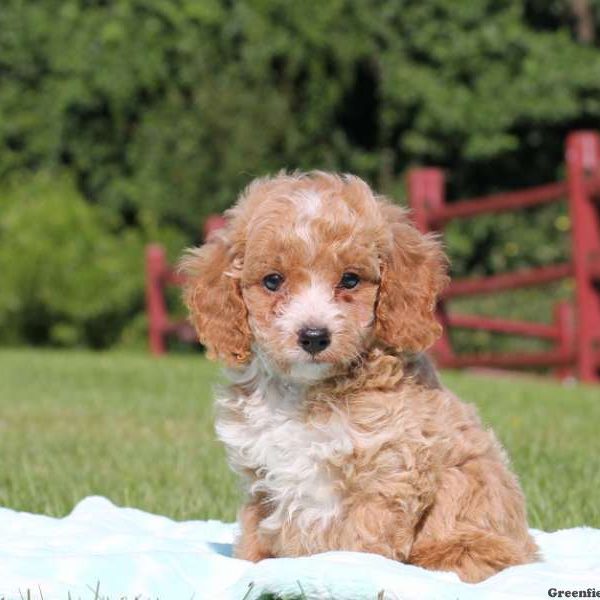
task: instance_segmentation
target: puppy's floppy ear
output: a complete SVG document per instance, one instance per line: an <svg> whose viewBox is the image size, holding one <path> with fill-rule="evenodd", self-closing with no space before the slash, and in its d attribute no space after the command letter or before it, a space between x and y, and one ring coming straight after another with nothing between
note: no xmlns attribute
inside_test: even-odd
<svg viewBox="0 0 600 600"><path fill-rule="evenodd" d="M391 238L387 249L381 257L381 280L375 312L375 335L384 344L397 350L416 352L426 350L440 336L442 328L435 318L435 310L437 297L447 283L447 259L435 237L421 234L409 221L405 211L399 207L386 203L381 206L384 218L389 225Z"/></svg>
<svg viewBox="0 0 600 600"><path fill-rule="evenodd" d="M251 356L251 334L247 320L247 311L241 292L240 284L241 268L241 257L230 240L230 225L223 230L216 232L208 242L199 248L189 250L179 263L179 268L185 277L183 299L190 313L190 318L197 332L200 342L206 346L209 358L217 358L223 360L228 366L239 366L247 362Z"/></svg>

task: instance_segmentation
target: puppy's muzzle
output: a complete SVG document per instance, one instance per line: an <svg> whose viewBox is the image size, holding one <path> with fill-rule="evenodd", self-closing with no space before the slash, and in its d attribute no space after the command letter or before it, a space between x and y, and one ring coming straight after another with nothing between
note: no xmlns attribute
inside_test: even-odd
<svg viewBox="0 0 600 600"><path fill-rule="evenodd" d="M298 338L298 344L309 354L314 355L326 349L330 344L331 340L330 331L326 328L304 328L299 331Z"/></svg>

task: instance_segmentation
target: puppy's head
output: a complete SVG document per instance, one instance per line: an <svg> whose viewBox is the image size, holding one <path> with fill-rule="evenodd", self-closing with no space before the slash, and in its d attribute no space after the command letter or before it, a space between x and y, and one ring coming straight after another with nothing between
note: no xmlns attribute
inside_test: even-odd
<svg viewBox="0 0 600 600"><path fill-rule="evenodd" d="M409 221L404 210L375 195L360 178L316 172L307 174L282 175L253 181L227 215L228 225L200 248L189 251L181 264L187 276L184 297L200 339L212 357L220 358L231 366L243 366L257 352L273 370L291 378L315 381L343 368L375 344L399 351L421 351L433 343L441 331L434 317L436 297L446 281L446 260L435 240L418 232Z"/></svg>

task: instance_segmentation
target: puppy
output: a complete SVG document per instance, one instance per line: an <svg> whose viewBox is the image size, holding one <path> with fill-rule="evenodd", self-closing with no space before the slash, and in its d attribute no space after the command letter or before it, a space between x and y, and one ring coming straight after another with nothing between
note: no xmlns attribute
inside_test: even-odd
<svg viewBox="0 0 600 600"><path fill-rule="evenodd" d="M365 182L353 176L314 172L279 175L253 181L226 215L228 224L201 248L190 250L181 262L186 278L184 297L199 337L211 357L226 363L231 384L218 398L217 434L225 445L230 466L241 475L248 498L240 513L241 534L236 546L236 557L255 561L338 550L370 552L430 569L455 571L463 581L479 582L504 568L536 560L536 547L528 533L523 495L502 448L492 432L483 428L473 406L464 404L441 386L434 370L423 353L441 333L434 315L436 298L447 282L445 257L435 239L417 232L403 209L374 194Z"/></svg>

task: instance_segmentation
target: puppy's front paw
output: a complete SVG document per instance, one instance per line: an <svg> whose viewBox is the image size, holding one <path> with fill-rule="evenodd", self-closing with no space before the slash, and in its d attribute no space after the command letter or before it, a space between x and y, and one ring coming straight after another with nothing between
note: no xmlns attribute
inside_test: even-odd
<svg viewBox="0 0 600 600"><path fill-rule="evenodd" d="M240 559L247 560L253 562L258 562L264 559L274 557L256 540L249 539L246 537L242 537L234 547L234 557Z"/></svg>
<svg viewBox="0 0 600 600"><path fill-rule="evenodd" d="M261 537L258 531L258 526L262 518L264 518L263 507L259 504L249 504L242 508L239 515L239 520L241 531L240 535L234 547L234 557L254 562L273 557L268 546Z"/></svg>

